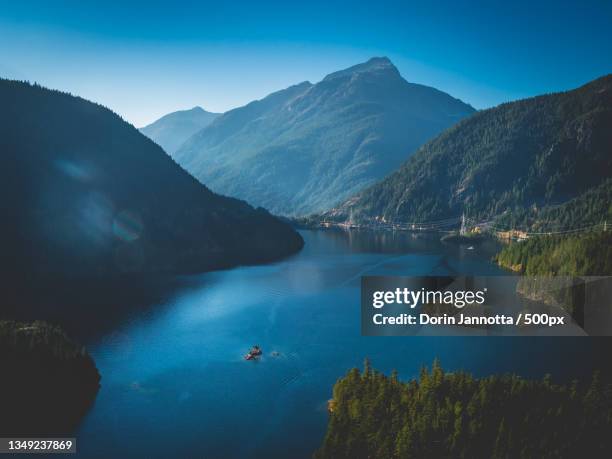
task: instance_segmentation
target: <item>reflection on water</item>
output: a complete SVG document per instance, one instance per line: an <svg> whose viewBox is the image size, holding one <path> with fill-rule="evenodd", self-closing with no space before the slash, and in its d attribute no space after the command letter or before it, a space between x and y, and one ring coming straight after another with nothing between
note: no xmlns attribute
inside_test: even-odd
<svg viewBox="0 0 612 459"><path fill-rule="evenodd" d="M90 346L104 380L97 401L77 433L81 457L195 457L227 458L240 457L309 457L320 443L326 427L325 403L336 380L353 366L360 366L367 355L376 368L388 372L396 367L401 378L411 378L437 355L449 370L468 369L478 375L512 370L530 377L548 372L561 379L592 370L606 354L594 352L606 343L582 338L568 339L461 337L364 337L360 336L359 285L361 275L412 275L470 273L482 275L502 274L489 260L496 249L492 241L470 251L462 247L445 245L433 237L414 237L405 233L383 233L324 231L304 231L305 249L295 257L275 264L234 269L177 279L178 286L155 307L137 314ZM260 361L245 361L242 356L254 343L262 346L264 354Z"/></svg>

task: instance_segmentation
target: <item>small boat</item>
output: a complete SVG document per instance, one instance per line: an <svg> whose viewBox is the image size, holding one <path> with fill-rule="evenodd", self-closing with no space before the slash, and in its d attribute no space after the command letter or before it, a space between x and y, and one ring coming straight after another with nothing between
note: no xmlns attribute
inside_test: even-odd
<svg viewBox="0 0 612 459"><path fill-rule="evenodd" d="M260 347L258 345L254 345L244 357L245 360L253 360L262 355L262 351Z"/></svg>
<svg viewBox="0 0 612 459"><path fill-rule="evenodd" d="M468 249L466 250L474 250L474 246L470 246L466 248Z"/></svg>

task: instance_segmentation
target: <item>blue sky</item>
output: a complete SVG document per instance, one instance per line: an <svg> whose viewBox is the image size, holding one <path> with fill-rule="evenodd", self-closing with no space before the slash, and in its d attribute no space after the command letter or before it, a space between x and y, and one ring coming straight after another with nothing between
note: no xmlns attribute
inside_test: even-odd
<svg viewBox="0 0 612 459"><path fill-rule="evenodd" d="M599 76L612 72L612 1L604 0L576 2L555 1L471 2L466 1L372 2L267 2L263 1L135 2L41 2L0 2L0 76L36 81L46 86L65 90L106 105L139 127L170 111L200 105L211 111L224 111L262 97L271 92L305 80L318 81L326 74L368 59L372 56L389 56L407 80L436 87L479 108L537 94L573 88Z"/></svg>

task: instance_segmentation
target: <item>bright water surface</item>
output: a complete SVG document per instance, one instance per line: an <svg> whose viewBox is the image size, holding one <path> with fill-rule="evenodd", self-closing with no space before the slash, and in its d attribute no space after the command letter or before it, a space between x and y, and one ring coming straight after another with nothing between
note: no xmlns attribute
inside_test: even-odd
<svg viewBox="0 0 612 459"><path fill-rule="evenodd" d="M466 369L478 375L510 371L533 377L549 372L561 379L591 369L588 338L414 337L361 337L360 332L360 275L416 275L462 273L485 275L503 274L490 260L495 248L490 242L473 250L444 244L433 238L416 238L406 234L356 232L304 231L305 247L300 254L278 263L203 274L181 279L181 287L163 300L138 314L89 346L104 379L95 404L77 431L79 457L114 458L131 457L154 458L309 458L323 438L327 418L326 407L334 382L353 366L361 366L367 355L375 368L388 373L396 367L402 380L417 376L420 365L428 365L438 356L446 370ZM242 356L254 344L260 344L266 355L258 362L245 361ZM273 350L281 354L275 358L269 355Z"/></svg>

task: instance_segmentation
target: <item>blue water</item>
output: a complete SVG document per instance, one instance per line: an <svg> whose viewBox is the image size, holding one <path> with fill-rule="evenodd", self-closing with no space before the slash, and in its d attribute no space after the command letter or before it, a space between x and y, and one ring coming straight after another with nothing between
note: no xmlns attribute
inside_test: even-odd
<svg viewBox="0 0 612 459"><path fill-rule="evenodd" d="M353 366L361 366L365 356L370 358L374 367L385 372L397 369L403 380L417 375L421 365L429 365L436 356L448 370L467 369L478 375L510 371L533 377L549 372L563 379L589 369L594 363L584 355L590 351L588 338L400 337L362 337L360 333L359 284L361 275L416 275L453 273L502 274L489 260L496 247L486 244L474 250L440 244L437 240L390 233L304 231L305 247L301 253L283 262L261 266L247 267L181 278L181 287L159 304L155 304L89 346L104 379L96 402L76 433L80 457L113 458L133 457L152 458L295 458L310 457L323 438L327 418L326 407L334 382ZM266 354L259 362L247 362L242 357L253 344L261 345ZM281 353L277 358L270 357L271 350Z"/></svg>

